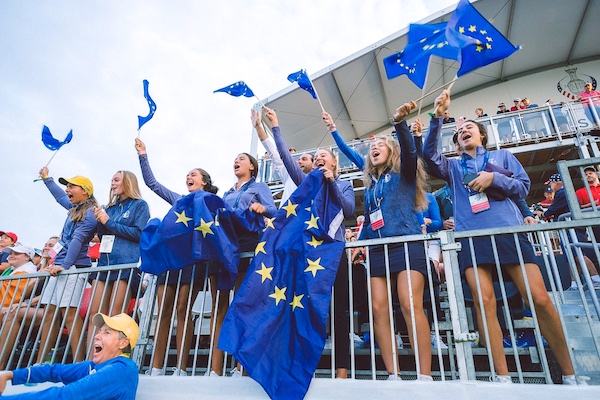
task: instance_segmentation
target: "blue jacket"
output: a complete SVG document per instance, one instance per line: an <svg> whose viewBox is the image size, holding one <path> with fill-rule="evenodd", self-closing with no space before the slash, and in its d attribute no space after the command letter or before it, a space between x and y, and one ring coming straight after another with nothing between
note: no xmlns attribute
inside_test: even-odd
<svg viewBox="0 0 600 400"><path fill-rule="evenodd" d="M490 210L477 213L472 213L469 198L469 192L462 183L464 175L462 160L466 163L467 173L474 173L481 171L486 151L482 146L477 146L476 159L465 153L462 158L454 159L447 159L438 149L438 142L442 124L442 118L431 118L428 135L425 140L423 154L431 174L448 182L452 192L455 222L455 230L460 231L508 226L517 226L523 224L523 216L516 203L513 199L526 198L530 185L530 179L520 163L513 154L506 150L489 151L489 163L499 166L512 172L514 177L509 177L498 172L494 172L494 178L491 186L501 191L506 197L501 200L489 199L490 205Z"/></svg>
<svg viewBox="0 0 600 400"><path fill-rule="evenodd" d="M372 177L371 185L365 189L365 221L361 232L360 239L366 239L404 235L421 234L421 225L422 217L415 209L417 162L417 153L414 140L406 122L402 122L395 126L400 147L401 172L387 172L377 179ZM378 205L382 212L385 226L377 230L373 230L371 226L370 215Z"/></svg>
<svg viewBox="0 0 600 400"><path fill-rule="evenodd" d="M87 255L89 247L89 243L93 237L96 227L97 222L94 216L93 209L90 207L85 211L83 219L75 224L71 219L71 215L68 216L64 224L60 237L60 241L63 247L59 253L55 256L54 265L68 269L73 265L87 267L91 266L91 260ZM52 178L48 178L44 180L46 186L59 204L68 210L77 206L70 202L65 191L56 184Z"/></svg>
<svg viewBox="0 0 600 400"><path fill-rule="evenodd" d="M139 378L137 365L130 359L120 355L96 366L91 360L73 364L47 364L20 369L13 371L14 376L12 380L13 385L32 383L54 382L66 384L62 387L53 387L42 391L32 392L10 396L2 396L2 399L27 400L55 400L59 399L78 400L135 400Z"/></svg>
<svg viewBox="0 0 600 400"><path fill-rule="evenodd" d="M272 217L277 211L271 192L267 184L263 182L256 182L255 177L241 187L237 192L234 187L225 192L222 198L232 209L248 209L250 205L257 202L262 204L266 209L265 215L268 217Z"/></svg>
<svg viewBox="0 0 600 400"><path fill-rule="evenodd" d="M137 263L140 256L139 244L142 231L146 225L150 217L148 205L144 200L127 198L105 209L110 218L105 225L98 223L98 235L101 240L104 234L116 235L111 254L102 253L97 266L101 266L132 263Z"/></svg>

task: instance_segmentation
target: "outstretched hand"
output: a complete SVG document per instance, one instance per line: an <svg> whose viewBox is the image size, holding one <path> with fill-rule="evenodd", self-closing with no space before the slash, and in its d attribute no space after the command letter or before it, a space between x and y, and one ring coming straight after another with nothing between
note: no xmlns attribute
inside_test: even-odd
<svg viewBox="0 0 600 400"><path fill-rule="evenodd" d="M263 114L268 118L270 122L272 127L276 127L279 126L277 115L274 110L271 109L265 106L264 108L263 106Z"/></svg>
<svg viewBox="0 0 600 400"><path fill-rule="evenodd" d="M49 175L49 171L47 167L45 166L41 168L39 172L39 177L43 180L47 179Z"/></svg>
<svg viewBox="0 0 600 400"><path fill-rule="evenodd" d="M142 140L138 138L136 138L135 141L135 148L138 153L147 151L146 150L146 146Z"/></svg>
<svg viewBox="0 0 600 400"><path fill-rule="evenodd" d="M435 111L434 112L436 117L440 117L444 115L445 112L449 109L450 103L450 90L446 89L437 97L434 103L435 107Z"/></svg>
<svg viewBox="0 0 600 400"><path fill-rule="evenodd" d="M417 106L417 103L413 101L409 102L408 102L397 108L393 118L396 123L400 122L406 118Z"/></svg>

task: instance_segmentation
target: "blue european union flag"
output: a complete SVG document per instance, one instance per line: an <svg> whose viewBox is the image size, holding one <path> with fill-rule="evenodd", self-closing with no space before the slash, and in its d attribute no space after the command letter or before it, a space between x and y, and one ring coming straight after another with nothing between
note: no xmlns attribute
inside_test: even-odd
<svg viewBox="0 0 600 400"><path fill-rule="evenodd" d="M213 91L213 93L222 92L229 94L232 96L237 97L241 96L248 97L252 97L255 95L250 88L242 81L237 82L217 90Z"/></svg>
<svg viewBox="0 0 600 400"><path fill-rule="evenodd" d="M317 95L312 85L312 83L305 69L301 69L300 71L288 75L287 79L292 83L298 83L299 87L310 93L313 98L317 100Z"/></svg>
<svg viewBox="0 0 600 400"><path fill-rule="evenodd" d="M334 241L334 236L343 219L340 203L332 187L333 183L324 180L322 172L316 170L309 174L287 202L268 223L261 240L255 250L255 256L240 288L236 294L225 318L219 341L219 348L231 353L244 366L250 377L257 381L272 399L302 399L306 393L324 348L326 331L326 318L329 310L331 290L344 246L343 242Z"/></svg>
<svg viewBox="0 0 600 400"><path fill-rule="evenodd" d="M73 135L71 130L63 141L58 140L53 137L48 127L44 125L42 132L42 141L46 147L50 150L55 151L61 148L65 144L69 143L72 139Z"/></svg>
<svg viewBox="0 0 600 400"><path fill-rule="evenodd" d="M459 48L450 46L446 38L446 22L434 24L411 24L409 28L408 39L407 44L402 52L393 54L387 57L383 60L388 80L398 76L406 74L413 83L422 89L425 83L427 74L430 56L435 55L445 58L457 60L459 56Z"/></svg>
<svg viewBox="0 0 600 400"><path fill-rule="evenodd" d="M144 91L144 96L148 103L149 107L149 113L146 117L138 116L138 124L139 122L138 130L147 122L152 118L155 112L157 107L155 102L152 99L149 94L148 88L150 83L146 80L143 81Z"/></svg>
<svg viewBox="0 0 600 400"><path fill-rule="evenodd" d="M239 258L239 251L236 231L243 230L257 231L265 227L261 217L254 214L247 210L233 212L219 196L203 191L196 191L178 200L167 214L162 221L155 219L150 220L144 229L140 240L141 270L157 275L168 270L177 270L189 265L205 261L213 261L222 264L225 268L219 275L219 288L228 289L232 287L236 277Z"/></svg>
<svg viewBox="0 0 600 400"><path fill-rule="evenodd" d="M520 49L520 46L515 46L484 17L472 6L468 0L460 0L459 4L448 22L446 30L446 35L450 44L461 49L460 59L461 65L457 73L458 78L459 77L478 68L492 63L508 57L516 51Z"/></svg>

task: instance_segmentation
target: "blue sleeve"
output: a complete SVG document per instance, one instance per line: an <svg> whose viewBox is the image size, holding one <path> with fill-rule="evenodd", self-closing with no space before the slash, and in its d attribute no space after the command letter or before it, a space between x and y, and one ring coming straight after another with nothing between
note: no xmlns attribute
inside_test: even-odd
<svg viewBox="0 0 600 400"><path fill-rule="evenodd" d="M438 143L441 130L443 117L431 118L428 133L425 139L423 149L423 157L427 165L430 174L438 178L448 181L449 179L449 163L447 159L438 149Z"/></svg>
<svg viewBox="0 0 600 400"><path fill-rule="evenodd" d="M570 211L566 197L563 190L560 190L556 192L554 199L552 203L544 213L543 216L546 219L555 218L553 219L557 220L559 216Z"/></svg>
<svg viewBox="0 0 600 400"><path fill-rule="evenodd" d="M332 187L336 192L336 194L340 201L342 207L344 218L349 218L354 215L355 207L355 198L354 191L351 184L349 182L339 181L335 181L335 183Z"/></svg>
<svg viewBox="0 0 600 400"><path fill-rule="evenodd" d="M130 217L133 222L131 225L126 225L120 222L116 222L115 218L111 218L106 222L105 226L109 233L119 236L131 241L139 242L142 231L146 225L150 217L148 205L144 200L136 199L130 209Z"/></svg>
<svg viewBox="0 0 600 400"><path fill-rule="evenodd" d="M523 198L518 198L515 202L524 218L529 217L533 217L533 215L530 209L527 204Z"/></svg>
<svg viewBox="0 0 600 400"><path fill-rule="evenodd" d="M172 205L178 200L182 197L181 194L176 193L168 189L164 186L158 182L156 180L150 167L148 159L147 154L145 155L139 155L139 160L143 179L147 187L170 204Z"/></svg>
<svg viewBox="0 0 600 400"><path fill-rule="evenodd" d="M422 136L414 136L413 134L413 138L415 143L417 155L418 157L423 158L423 140Z"/></svg>
<svg viewBox="0 0 600 400"><path fill-rule="evenodd" d="M357 152L351 148L347 145L339 134L337 130L331 132L333 137L336 144L342 153L362 171L364 170L365 160L362 155Z"/></svg>
<svg viewBox="0 0 600 400"><path fill-rule="evenodd" d="M395 126L400 147L401 171L404 178L409 182L416 182L417 164L417 152L413 136L408 127L407 123L404 120L397 124Z"/></svg>
<svg viewBox="0 0 600 400"><path fill-rule="evenodd" d="M272 194L268 186L265 183L261 182L258 185L257 190L258 200L266 209L265 215L268 217L272 217L277 211L277 207L276 207L273 199Z"/></svg>
<svg viewBox="0 0 600 400"><path fill-rule="evenodd" d="M435 232L441 229L442 225L442 221L440 209L437 202L435 197L430 193L426 193L428 201L428 209L424 212L424 216L431 219L431 225L427 226L427 233Z"/></svg>
<svg viewBox="0 0 600 400"><path fill-rule="evenodd" d="M2 396L3 399L26 400L44 400L67 399L88 400L111 399L134 400L139 378L136 370L122 362L113 362L90 375L89 370L89 361L80 363L67 365L53 364L51 374L44 376L50 379L38 380L30 379L30 382L42 382L49 381L66 383L64 387L53 387L45 390L12 396ZM31 367L32 379L36 369L44 366ZM25 380L12 380L16 383L25 383ZM24 371L26 377L27 369L18 371Z"/></svg>
<svg viewBox="0 0 600 400"><path fill-rule="evenodd" d="M90 240L93 232L96 230L97 222L94 216L93 209L90 207L85 211L83 219L75 224L75 229L68 247L65 258L62 263L61 267L68 269L72 266L79 255L83 246L88 246Z"/></svg>
<svg viewBox="0 0 600 400"><path fill-rule="evenodd" d="M44 180L44 183L57 202L66 209L68 210L74 206L69 200L68 196L65 191L61 188L54 182L53 178L48 178Z"/></svg>
<svg viewBox="0 0 600 400"><path fill-rule="evenodd" d="M273 127L272 130L273 136L279 153L291 179L298 187L305 178L305 175L298 164L293 158L290 153L284 140L279 127Z"/></svg>
<svg viewBox="0 0 600 400"><path fill-rule="evenodd" d="M500 150L495 152L497 154L501 152L505 158L505 163L503 167L512 172L514 177L507 176L499 172L493 172L494 178L491 187L501 189L508 197L525 199L529 193L530 183L530 179L523 167L516 157L513 154L506 150Z"/></svg>
<svg viewBox="0 0 600 400"><path fill-rule="evenodd" d="M37 383L50 382L68 384L78 380L88 375L92 365L91 361L85 361L73 364L45 364L19 369L13 371L14 376L12 380L13 384L16 385L27 383L28 375L30 383Z"/></svg>

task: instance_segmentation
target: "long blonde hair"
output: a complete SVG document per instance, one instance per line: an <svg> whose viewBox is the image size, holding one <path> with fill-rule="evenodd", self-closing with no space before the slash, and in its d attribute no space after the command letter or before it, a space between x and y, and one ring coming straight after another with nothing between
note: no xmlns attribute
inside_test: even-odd
<svg viewBox="0 0 600 400"><path fill-rule="evenodd" d="M129 171L123 170L116 172L122 174L122 182L123 192L127 198L136 199L142 199L141 193L139 187L137 178L135 174ZM111 190L108 204L107 206L109 207L117 203L119 199L119 195L114 195Z"/></svg>
<svg viewBox="0 0 600 400"><path fill-rule="evenodd" d="M93 207L99 205L96 199L92 194L87 200L69 209L69 213L71 214L71 220L76 223L84 219L84 215L86 210Z"/></svg>
<svg viewBox="0 0 600 400"><path fill-rule="evenodd" d="M414 204L414 210L417 211L428 209L428 202L425 194L427 185L427 175L422 161L419 157L417 161L417 170L415 186L416 186L416 194ZM397 141L389 135L385 135L376 138L375 141L382 140L388 149L389 153L384 170L388 169L399 174L401 170L400 151L400 147ZM367 154L363 177L363 180L366 188L370 188L373 181L372 177L380 178L380 174L378 169L372 163L369 155Z"/></svg>

